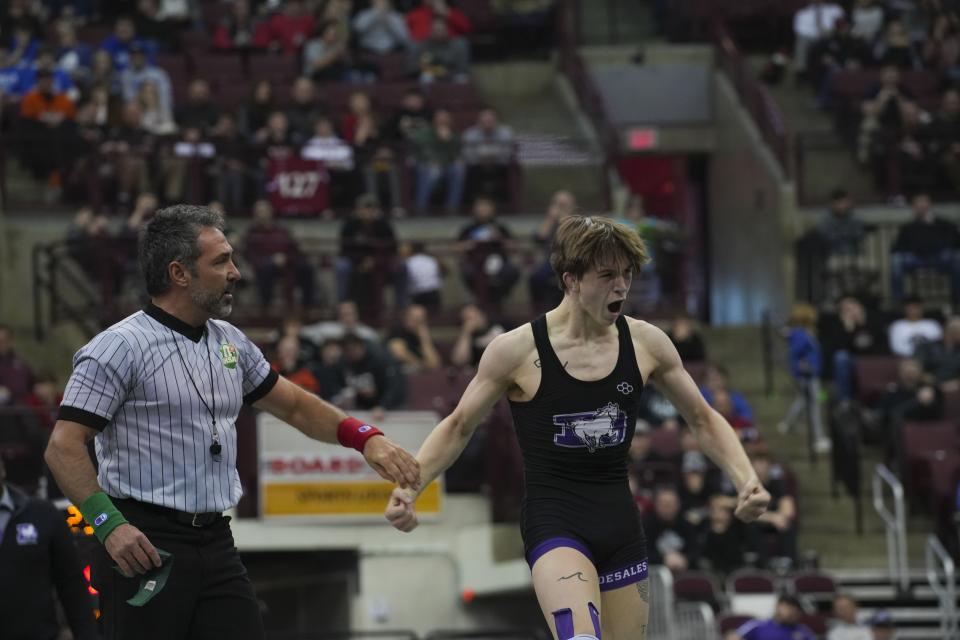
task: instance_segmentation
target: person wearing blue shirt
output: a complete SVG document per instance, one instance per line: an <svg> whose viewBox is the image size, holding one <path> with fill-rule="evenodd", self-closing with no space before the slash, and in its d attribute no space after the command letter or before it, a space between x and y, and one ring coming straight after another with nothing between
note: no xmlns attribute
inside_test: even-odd
<svg viewBox="0 0 960 640"><path fill-rule="evenodd" d="M798 394L785 417L777 427L781 433L788 433L804 411L809 411L809 423L813 430L814 448L817 452L822 453L830 450L831 443L824 433L820 408L820 386L819 381L822 370L822 362L820 346L813 332L817 322L817 312L811 305L801 303L794 305L788 324L789 330L787 337L789 352L789 368L797 388Z"/></svg>
<svg viewBox="0 0 960 640"><path fill-rule="evenodd" d="M152 65L156 64L156 45L150 41L137 36L134 23L130 18L122 17L115 22L114 33L106 38L101 44L101 49L105 50L110 53L113 59L115 68L119 71L126 69L130 62L130 53L133 48L140 47L146 53L148 61Z"/></svg>
<svg viewBox="0 0 960 640"><path fill-rule="evenodd" d="M725 367L711 362L706 369L703 383L700 387L701 394L708 403L713 407L714 393L719 390L727 392L730 398L733 407L734 415L752 424L754 420L754 413L751 406L742 394L729 388L729 374Z"/></svg>
<svg viewBox="0 0 960 640"><path fill-rule="evenodd" d="M765 621L753 620L747 622L740 626L732 636L728 636L726 640L816 640L813 632L807 627L800 623L802 612L801 604L795 596L783 595L778 599L773 618Z"/></svg>

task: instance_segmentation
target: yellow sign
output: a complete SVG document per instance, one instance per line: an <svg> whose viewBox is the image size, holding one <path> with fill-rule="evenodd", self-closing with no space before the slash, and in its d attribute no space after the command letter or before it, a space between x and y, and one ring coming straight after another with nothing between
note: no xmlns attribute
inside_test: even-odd
<svg viewBox="0 0 960 640"><path fill-rule="evenodd" d="M264 486L263 515L270 516L332 515L359 515L382 516L394 486L384 481L363 482L309 483L272 483ZM441 504L441 494L439 484L433 481L416 500L416 510L418 514L439 514Z"/></svg>

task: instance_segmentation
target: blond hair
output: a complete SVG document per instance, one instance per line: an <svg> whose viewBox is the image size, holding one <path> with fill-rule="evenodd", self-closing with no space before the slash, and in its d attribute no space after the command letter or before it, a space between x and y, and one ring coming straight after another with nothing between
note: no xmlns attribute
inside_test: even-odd
<svg viewBox="0 0 960 640"><path fill-rule="evenodd" d="M788 321L788 325L794 327L802 327L812 331L816 326L818 313L814 307L805 303L797 303L793 305Z"/></svg>
<svg viewBox="0 0 960 640"><path fill-rule="evenodd" d="M566 218L561 222L554 237L550 258L550 264L558 278L561 290L566 291L563 274L570 273L579 279L591 268L612 263L626 263L636 274L650 259L645 244L636 230L605 217L574 215Z"/></svg>

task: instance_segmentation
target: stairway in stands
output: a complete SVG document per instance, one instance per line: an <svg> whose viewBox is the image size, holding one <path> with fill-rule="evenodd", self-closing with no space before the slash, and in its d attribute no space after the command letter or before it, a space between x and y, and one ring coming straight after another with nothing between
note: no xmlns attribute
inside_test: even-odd
<svg viewBox="0 0 960 640"><path fill-rule="evenodd" d="M891 583L887 566L886 539L884 525L873 509L870 492L870 480L880 455L870 449L864 449L863 475L865 492L863 497L864 535L856 534L853 501L842 493L835 499L830 492L829 461L825 458L813 463L809 460L803 430L782 436L775 428L794 396L780 344L775 350L773 394L766 396L761 335L758 327L712 327L704 331L709 357L727 367L731 373L731 387L744 393L754 408L759 428L777 458L789 466L798 479L800 522L799 549L801 555L810 550L817 553L820 568L831 572L846 591L856 598L865 615L882 608L890 611L902 632L897 638L931 639L944 637L939 633L940 615L936 599L924 574L924 545L932 525L926 516L908 516L907 556L910 569L910 589L907 595L898 595Z"/></svg>

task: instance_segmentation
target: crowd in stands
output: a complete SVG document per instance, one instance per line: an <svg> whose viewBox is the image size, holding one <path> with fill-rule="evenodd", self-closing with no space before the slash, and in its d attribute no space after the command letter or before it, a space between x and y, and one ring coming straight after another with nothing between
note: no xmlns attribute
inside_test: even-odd
<svg viewBox="0 0 960 640"><path fill-rule="evenodd" d="M391 214L455 213L481 195L512 206L516 139L495 109L481 103L470 81L470 18L445 0L403 1L288 0L283 2L220 0L182 3L187 13L169 13L162 2L33 2L12 0L0 8L0 127L11 143L8 153L45 186L48 200L86 201L97 213L113 208L127 214L140 194L151 192L164 203L220 201L232 213L247 213L250 202L268 198L278 215L319 216L346 211L361 193L376 193Z"/></svg>
<svg viewBox="0 0 960 640"><path fill-rule="evenodd" d="M877 185L888 197L898 201L917 190L952 191L960 187L960 80L960 9L952 2L904 2L896 0L857 0L851 1L813 0L795 14L793 22L794 50L793 66L798 78L809 82L821 108L833 111L842 134L852 142L859 161L873 170Z"/></svg>

